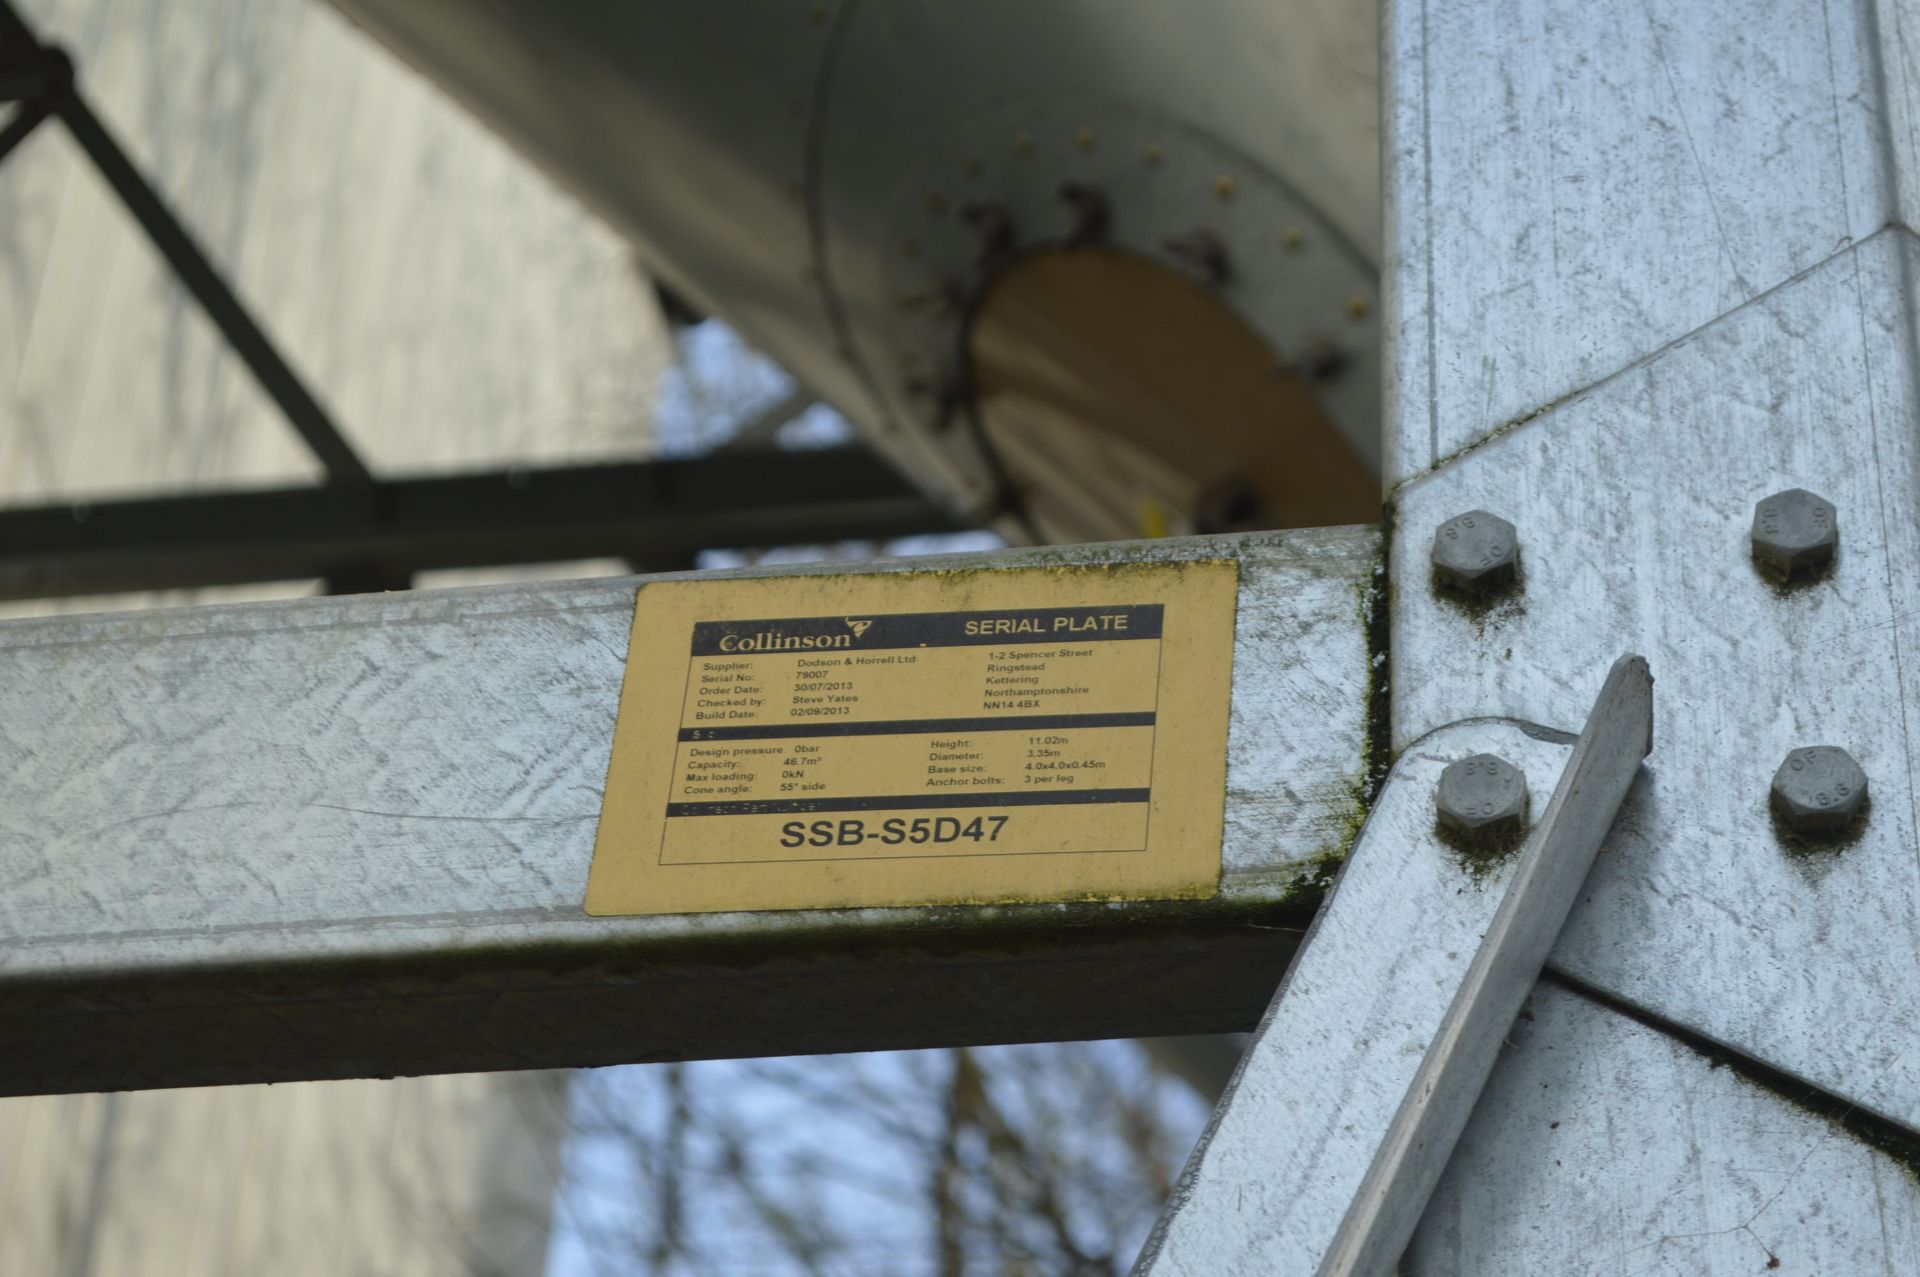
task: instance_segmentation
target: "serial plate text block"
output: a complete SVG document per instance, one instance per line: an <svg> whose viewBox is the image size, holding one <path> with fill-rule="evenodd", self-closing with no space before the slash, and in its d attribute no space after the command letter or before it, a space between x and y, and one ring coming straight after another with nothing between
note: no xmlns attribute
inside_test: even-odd
<svg viewBox="0 0 1920 1277"><path fill-rule="evenodd" d="M995 571L655 582L642 586L586 908L599 915L1096 898L1201 898L1217 891L1237 564L1207 561Z"/></svg>

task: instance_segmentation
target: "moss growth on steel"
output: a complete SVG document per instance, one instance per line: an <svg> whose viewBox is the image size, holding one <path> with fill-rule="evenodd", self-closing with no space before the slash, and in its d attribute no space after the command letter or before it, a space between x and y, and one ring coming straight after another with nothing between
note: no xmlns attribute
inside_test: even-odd
<svg viewBox="0 0 1920 1277"><path fill-rule="evenodd" d="M1823 1091L1797 1083L1787 1075L1721 1051L1705 1049L1711 1068L1727 1067L1740 1082L1767 1093L1841 1131L1893 1162L1913 1186L1920 1189L1920 1137L1892 1122L1864 1112L1857 1105Z"/></svg>
<svg viewBox="0 0 1920 1277"><path fill-rule="evenodd" d="M1813 1087L1783 1071L1754 1058L1739 1055L1685 1025L1648 1011L1643 1007L1550 966L1543 973L1541 979L1622 1016L1695 1052L1713 1069L1727 1068L1739 1081L1779 1099L1845 1133L1894 1162L1914 1185L1920 1186L1920 1135L1894 1122L1864 1110L1856 1103Z"/></svg>
<svg viewBox="0 0 1920 1277"><path fill-rule="evenodd" d="M1845 829L1819 834L1803 834L1792 829L1771 800L1766 803L1767 815L1774 835L1788 863L1810 886L1816 885L1841 864L1847 850L1859 842L1864 835L1872 813L1872 798L1868 796Z"/></svg>
<svg viewBox="0 0 1920 1277"><path fill-rule="evenodd" d="M1339 831L1334 842L1295 866L1295 874L1283 891L1282 906L1310 917L1320 909L1358 840L1392 764L1388 649L1391 579L1387 566L1394 512L1390 502L1383 509L1383 521L1371 571L1354 585L1361 627L1366 639L1365 718L1359 779L1348 787L1348 800L1335 816Z"/></svg>
<svg viewBox="0 0 1920 1277"><path fill-rule="evenodd" d="M1477 886L1482 886L1502 867L1513 859L1524 844L1526 830L1524 826L1510 838L1497 842L1477 841L1463 837L1443 825L1435 823L1434 832L1441 843L1447 847L1456 863Z"/></svg>
<svg viewBox="0 0 1920 1277"><path fill-rule="evenodd" d="M1476 639L1484 640L1489 630L1500 626L1525 614L1525 557L1517 557L1512 581L1497 593L1489 595L1464 592L1445 581L1435 569L1430 575L1429 587L1435 598L1446 607L1464 617L1474 626Z"/></svg>
<svg viewBox="0 0 1920 1277"><path fill-rule="evenodd" d="M1585 389L1564 395L1499 424L1484 434L1437 458L1425 469L1394 484L1389 495L1394 498L1403 489L1520 428L1535 419L1586 393Z"/></svg>
<svg viewBox="0 0 1920 1277"><path fill-rule="evenodd" d="M1362 791L1359 797L1361 824L1374 801L1392 765L1390 680L1391 590L1390 556L1397 512L1393 501L1383 504L1381 527L1371 574L1358 585L1358 604L1366 642L1366 729L1363 744ZM1359 834L1357 823L1348 840L1348 848Z"/></svg>
<svg viewBox="0 0 1920 1277"><path fill-rule="evenodd" d="M1335 883L1346 860L1351 843L1345 847L1321 851L1295 867L1295 876L1285 885L1279 906L1286 917L1297 918L1303 927L1317 914Z"/></svg>

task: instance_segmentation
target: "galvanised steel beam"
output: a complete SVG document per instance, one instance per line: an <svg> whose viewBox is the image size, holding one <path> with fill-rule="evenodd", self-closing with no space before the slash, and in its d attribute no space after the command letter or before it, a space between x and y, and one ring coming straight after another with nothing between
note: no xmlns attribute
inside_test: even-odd
<svg viewBox="0 0 1920 1277"><path fill-rule="evenodd" d="M1380 536L1372 529L1333 529L791 569L780 576L837 577L1231 558L1239 563L1220 894L1207 899L589 918L583 907L634 613L636 580L499 587L13 622L0 625L0 1033L0 1094L1249 1029L1270 997L1364 808L1373 704L1369 623Z"/></svg>
<svg viewBox="0 0 1920 1277"><path fill-rule="evenodd" d="M55 597L310 578L400 580L424 570L549 562L614 555L656 567L690 564L697 551L897 537L964 530L959 522L864 447L841 447L800 452L730 452L694 458L380 481L367 488L332 485L0 510L0 599Z"/></svg>

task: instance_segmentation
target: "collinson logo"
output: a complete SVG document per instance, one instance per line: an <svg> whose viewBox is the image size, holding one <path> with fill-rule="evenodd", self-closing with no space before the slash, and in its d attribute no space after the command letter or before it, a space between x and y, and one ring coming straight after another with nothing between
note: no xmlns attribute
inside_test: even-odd
<svg viewBox="0 0 1920 1277"><path fill-rule="evenodd" d="M746 635L726 634L719 639L718 648L723 653L848 648L852 646L855 634L784 634L770 629Z"/></svg>
<svg viewBox="0 0 1920 1277"><path fill-rule="evenodd" d="M857 619L846 618L845 623L853 632L855 638L862 637L874 622L870 619Z"/></svg>

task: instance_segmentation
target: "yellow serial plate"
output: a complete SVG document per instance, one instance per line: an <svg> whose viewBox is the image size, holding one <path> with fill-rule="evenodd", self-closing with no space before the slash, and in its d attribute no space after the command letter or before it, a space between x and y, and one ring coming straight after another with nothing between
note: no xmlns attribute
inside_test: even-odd
<svg viewBox="0 0 1920 1277"><path fill-rule="evenodd" d="M653 583L641 587L585 908L598 915L1077 899L1209 897L1218 890L1237 563L1208 561L1169 564Z"/></svg>

